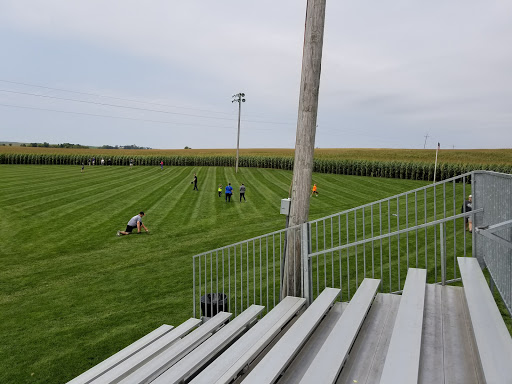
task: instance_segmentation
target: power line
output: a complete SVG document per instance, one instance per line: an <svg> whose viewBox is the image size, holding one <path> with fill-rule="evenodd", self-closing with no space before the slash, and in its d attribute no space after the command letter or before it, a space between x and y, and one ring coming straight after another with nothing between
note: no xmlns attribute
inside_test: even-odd
<svg viewBox="0 0 512 384"><path fill-rule="evenodd" d="M116 119L154 123L181 126L192 126L223 129L233 129L233 126L221 126L204 124L188 123L175 122L158 120L145 119L99 114L71 111L67 111L45 108L34 107L17 105L0 103L0 106L20 109L24 109L48 112L62 113L65 114L78 115ZM324 135L331 136L345 136L349 135L362 136L368 136L368 134L352 130L343 130L342 132L326 129L319 130L318 136ZM273 131L273 128L251 128L251 130L262 131ZM388 137L380 137L381 139L388 140Z"/></svg>
<svg viewBox="0 0 512 384"><path fill-rule="evenodd" d="M190 114L175 112L166 111L136 107L132 107L115 104L105 103L90 101L46 95L27 92L16 91L10 90L0 89L0 92L4 92L9 93L47 98L59 100L69 101L103 106L113 107L143 111L183 116L192 117L220 120L236 121L236 119L208 116ZM268 124L290 125L291 123L274 122L268 121L245 120L245 122Z"/></svg>
<svg viewBox="0 0 512 384"><path fill-rule="evenodd" d="M39 88L58 91L78 94L97 97L109 98L117 100L140 103L144 104L161 106L170 108L174 108L212 113L234 116L236 113L229 112L225 112L202 109L171 105L167 104L151 102L134 99L117 97L113 96L87 92L71 90L67 89L44 86L40 85L21 82L12 81L10 80L0 79L0 82L6 83L26 86ZM290 123L276 123L279 124L292 124Z"/></svg>
<svg viewBox="0 0 512 384"><path fill-rule="evenodd" d="M124 101L134 102L152 105L164 106L165 107L193 110L211 113L223 114L230 115L234 115L234 113L229 112L224 112L192 108L165 104L145 101L134 99L124 98L112 96L86 92L70 90L59 88L55 88L51 87L19 82L12 81L0 79L0 82L27 86L59 91L97 97L109 98Z"/></svg>
<svg viewBox="0 0 512 384"><path fill-rule="evenodd" d="M196 126L216 128L225 129L233 129L233 126L219 126L202 124L188 123L173 122L156 120L142 119L107 115L87 113L83 112L67 111L44 108L33 107L16 105L0 103L0 106L7 107L33 110L53 112L69 114L78 115L90 116L95 117L103 117L107 118L146 122L166 124ZM254 130L271 131L271 128L253 128Z"/></svg>
<svg viewBox="0 0 512 384"><path fill-rule="evenodd" d="M177 125L194 126L227 129L233 129L233 126L222 126L194 123L186 123L166 121L146 119L134 118L119 116L106 115L72 111L67 111L45 108L34 107L17 105L0 103L0 106L21 109L26 109L40 111L60 113L96 117L101 117L113 119L118 119L153 123ZM319 131L319 135L336 136L344 136L348 135L363 136L368 136L368 134L353 130L343 130L342 132L328 129L323 129ZM273 128L251 128L252 130L261 131L273 131ZM387 137L381 137L382 139L387 140Z"/></svg>
<svg viewBox="0 0 512 384"><path fill-rule="evenodd" d="M225 118L221 117L216 117L197 115L166 111L158 110L136 107L132 107L115 104L106 103L90 101L62 97L39 94L17 91L0 89L0 92L14 93L15 94L26 95L52 99L68 101L105 106L144 111L177 115L194 117L207 118L219 120L227 120L234 121L234 119Z"/></svg>

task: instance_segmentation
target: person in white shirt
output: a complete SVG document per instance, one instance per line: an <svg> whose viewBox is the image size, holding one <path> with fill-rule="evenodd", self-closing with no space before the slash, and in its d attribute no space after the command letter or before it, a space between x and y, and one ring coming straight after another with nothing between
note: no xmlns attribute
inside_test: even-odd
<svg viewBox="0 0 512 384"><path fill-rule="evenodd" d="M139 214L131 218L129 222L127 224L125 231L117 231L117 236L126 235L128 235L132 233L132 232L136 227L138 233L142 232L141 231L141 227L145 229L146 232L149 232L149 229L143 224L142 219L145 215L145 214L142 210Z"/></svg>

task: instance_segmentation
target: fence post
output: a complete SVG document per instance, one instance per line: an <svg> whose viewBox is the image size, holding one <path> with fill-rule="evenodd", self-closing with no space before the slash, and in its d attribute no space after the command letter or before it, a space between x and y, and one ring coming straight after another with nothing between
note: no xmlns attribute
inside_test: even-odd
<svg viewBox="0 0 512 384"><path fill-rule="evenodd" d="M196 318L196 304L195 299L196 301L195 295L196 291L195 276L195 258L193 258L193 318Z"/></svg>
<svg viewBox="0 0 512 384"><path fill-rule="evenodd" d="M302 224L301 229L301 251L302 271L301 275L302 279L302 290L303 296L306 300L306 306L309 306L311 302L311 298L310 291L311 293L310 270L309 250L309 246L308 242L309 240L308 231L308 222Z"/></svg>
<svg viewBox="0 0 512 384"><path fill-rule="evenodd" d="M441 258L441 274L442 284L444 287L446 280L446 258L445 229L446 223L444 222L440 224L440 236Z"/></svg>

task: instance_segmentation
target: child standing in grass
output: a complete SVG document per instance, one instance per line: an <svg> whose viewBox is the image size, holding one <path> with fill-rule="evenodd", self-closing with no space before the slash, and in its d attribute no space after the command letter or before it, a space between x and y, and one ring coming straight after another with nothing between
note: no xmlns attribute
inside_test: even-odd
<svg viewBox="0 0 512 384"><path fill-rule="evenodd" d="M223 185L219 184L218 189L218 196L221 197L222 193L222 186Z"/></svg>
<svg viewBox="0 0 512 384"><path fill-rule="evenodd" d="M314 196L318 197L317 185L315 183L312 190L312 195L310 196L316 195Z"/></svg>

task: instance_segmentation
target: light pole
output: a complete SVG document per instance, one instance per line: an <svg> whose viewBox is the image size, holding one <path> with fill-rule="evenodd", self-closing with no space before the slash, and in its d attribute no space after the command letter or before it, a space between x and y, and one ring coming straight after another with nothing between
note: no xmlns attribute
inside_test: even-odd
<svg viewBox="0 0 512 384"><path fill-rule="evenodd" d="M242 103L246 101L245 98L245 94L243 93L239 93L232 96L233 98L232 103L234 102L238 102L239 106L238 121L238 132L237 141L236 162L236 166L235 170L236 174L238 172L239 154L239 148L240 128L241 107Z"/></svg>

